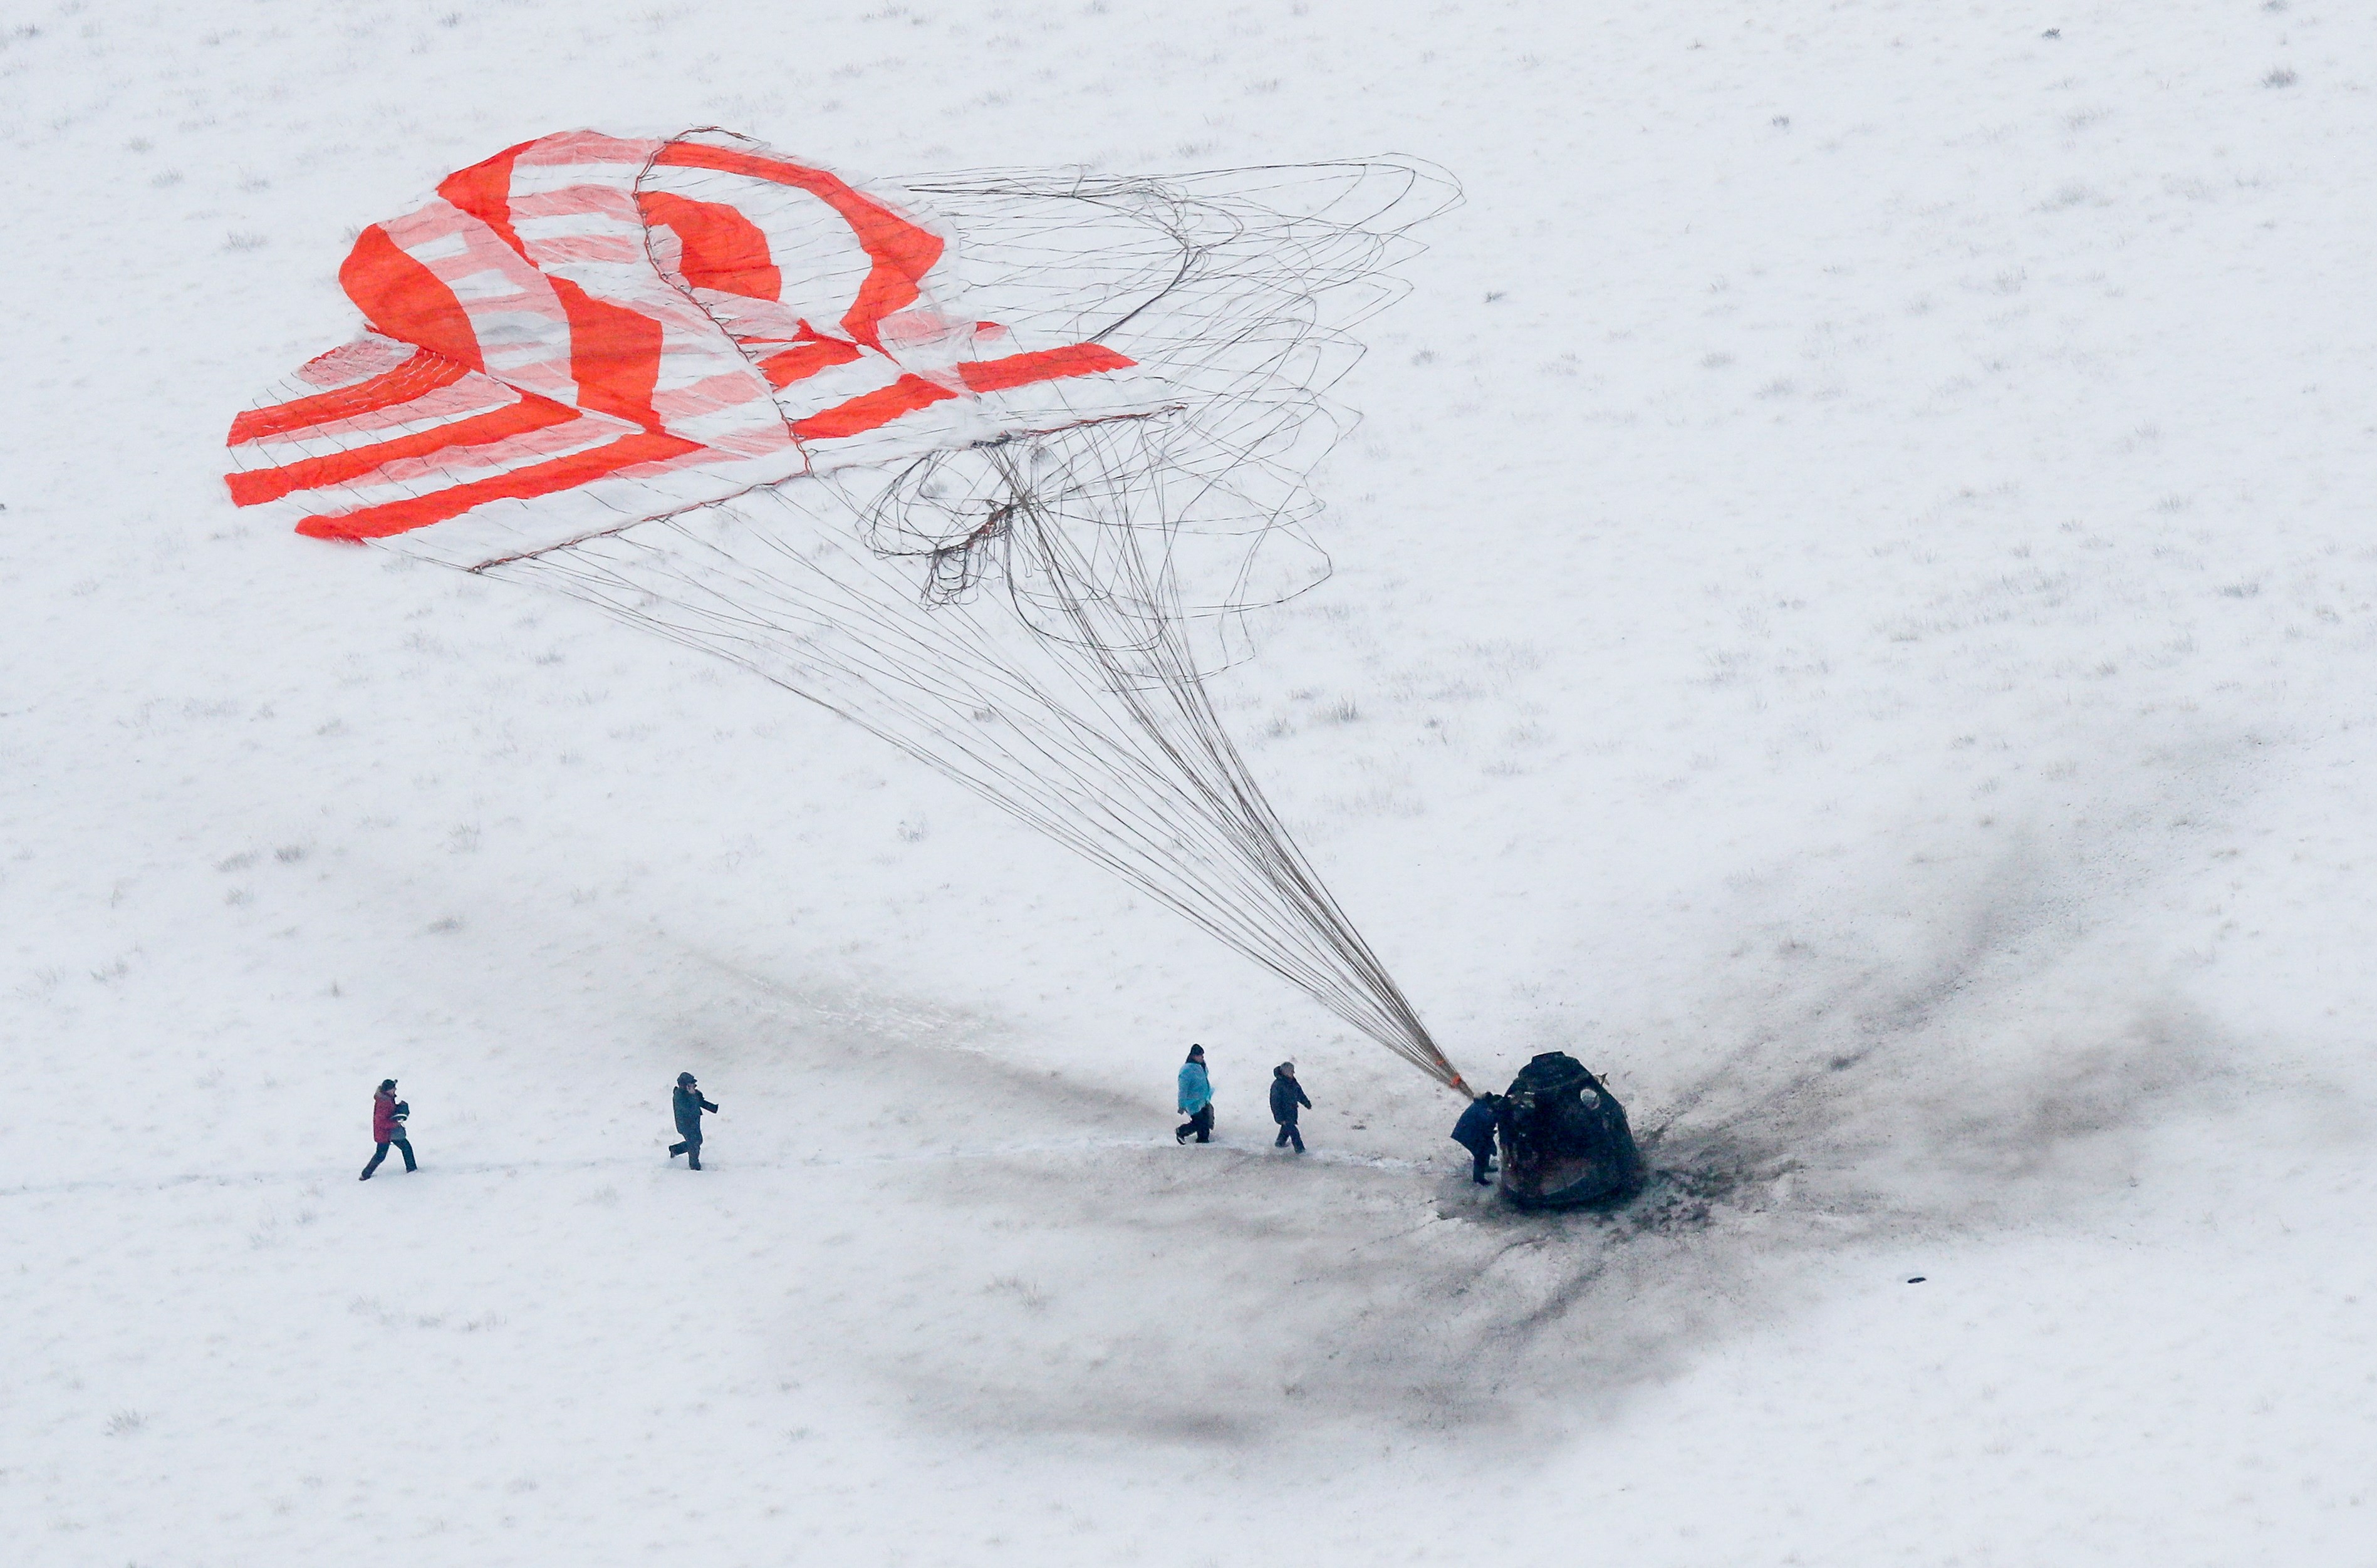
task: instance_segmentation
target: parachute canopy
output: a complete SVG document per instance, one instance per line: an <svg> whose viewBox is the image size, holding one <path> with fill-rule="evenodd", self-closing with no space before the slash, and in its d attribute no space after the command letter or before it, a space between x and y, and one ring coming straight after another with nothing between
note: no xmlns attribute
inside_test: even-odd
<svg viewBox="0 0 2377 1568"><path fill-rule="evenodd" d="M1110 347L1060 337L1021 347L1004 325L966 314L945 237L826 171L793 163L721 131L645 141L577 130L532 140L448 176L424 206L363 232L339 274L371 330L305 365L233 425L231 494L240 506L290 499L305 509L301 533L360 541L432 529L408 549L471 567L833 467L894 461L941 449L1162 407L1165 389Z"/></svg>
<svg viewBox="0 0 2377 1568"><path fill-rule="evenodd" d="M448 177L423 207L364 232L340 275L368 325L364 336L305 365L233 423L233 500L284 509L305 534L374 543L470 570L552 588L737 664L855 721L1180 912L1443 1083L1462 1082L1277 819L1214 714L1201 677L1243 652L1242 618L1320 581L1328 563L1302 530L1319 507L1305 480L1340 427L1320 393L1358 353L1343 329L1392 294L1378 269L1433 178L1397 162L1224 172L1163 180L1001 171L861 185L724 131L639 141L579 130L538 138Z"/></svg>

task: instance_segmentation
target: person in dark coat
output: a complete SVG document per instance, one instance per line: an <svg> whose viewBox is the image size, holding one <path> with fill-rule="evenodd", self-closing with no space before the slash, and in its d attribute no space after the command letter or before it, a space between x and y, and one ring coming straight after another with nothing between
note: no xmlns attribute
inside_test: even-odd
<svg viewBox="0 0 2377 1568"><path fill-rule="evenodd" d="M1212 1088L1201 1045L1192 1045L1185 1063L1177 1074L1177 1103L1179 1110L1188 1118L1176 1131L1176 1143L1187 1143L1193 1132L1196 1143L1210 1143L1214 1122Z"/></svg>
<svg viewBox="0 0 2377 1568"><path fill-rule="evenodd" d="M1273 1080L1270 1089L1270 1108L1279 1130L1273 1147L1284 1146L1292 1143L1297 1155L1306 1152L1298 1125L1298 1107L1311 1108L1311 1104L1296 1077L1295 1064L1289 1060L1275 1067Z"/></svg>
<svg viewBox="0 0 2377 1568"><path fill-rule="evenodd" d="M389 1079L382 1082L375 1096L372 1114L372 1133L376 1144L375 1153L361 1173L359 1180L368 1180L385 1159L392 1145L401 1153L406 1171L414 1172L418 1167L407 1133L406 1120L409 1116L409 1106L396 1097L397 1080Z"/></svg>
<svg viewBox="0 0 2377 1568"><path fill-rule="evenodd" d="M1451 1135L1452 1140L1468 1149L1473 1158L1473 1180L1477 1184L1487 1184L1491 1158L1495 1150L1499 1107L1504 1096L1487 1093L1474 1099L1459 1119Z"/></svg>
<svg viewBox="0 0 2377 1568"><path fill-rule="evenodd" d="M695 1076L689 1072L680 1072L672 1096L675 1121L682 1141L671 1146L668 1152L671 1157L683 1153L688 1157L688 1169L699 1170L702 1141L701 1115L704 1111L716 1112L720 1107L701 1095Z"/></svg>

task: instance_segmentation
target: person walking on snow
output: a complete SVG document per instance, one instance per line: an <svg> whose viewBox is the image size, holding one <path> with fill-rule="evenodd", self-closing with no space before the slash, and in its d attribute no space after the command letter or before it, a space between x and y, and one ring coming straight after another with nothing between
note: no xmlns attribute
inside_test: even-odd
<svg viewBox="0 0 2377 1568"><path fill-rule="evenodd" d="M389 1079L382 1081L375 1096L372 1114L372 1134L376 1145L375 1153L361 1173L358 1180L368 1180L385 1159L392 1144L400 1152L408 1173L418 1171L414 1153L407 1136L406 1119L409 1116L409 1106L396 1098L397 1080Z"/></svg>
<svg viewBox="0 0 2377 1568"><path fill-rule="evenodd" d="M1311 1104L1296 1077L1295 1064L1288 1060L1275 1067L1273 1080L1270 1087L1270 1109L1280 1130L1273 1144L1275 1148L1293 1143L1296 1153L1304 1154L1305 1148L1298 1126L1298 1107L1311 1108Z"/></svg>
<svg viewBox="0 0 2377 1568"><path fill-rule="evenodd" d="M1481 1185L1488 1184L1489 1163L1495 1148L1499 1111L1503 1096L1487 1093L1475 1098L1460 1118L1451 1134L1451 1139L1468 1149L1473 1158L1473 1181Z"/></svg>
<svg viewBox="0 0 2377 1568"><path fill-rule="evenodd" d="M1201 1045L1192 1045L1186 1062L1177 1074L1178 1109L1189 1119L1176 1131L1176 1142L1185 1143L1193 1132L1198 1143L1210 1143L1214 1119L1212 1090Z"/></svg>
<svg viewBox="0 0 2377 1568"><path fill-rule="evenodd" d="M682 1141L669 1147L670 1157L683 1153L688 1157L688 1169L699 1171L702 1141L701 1116L704 1111L716 1112L720 1107L701 1095L695 1076L689 1072L680 1072L672 1095L675 1121Z"/></svg>

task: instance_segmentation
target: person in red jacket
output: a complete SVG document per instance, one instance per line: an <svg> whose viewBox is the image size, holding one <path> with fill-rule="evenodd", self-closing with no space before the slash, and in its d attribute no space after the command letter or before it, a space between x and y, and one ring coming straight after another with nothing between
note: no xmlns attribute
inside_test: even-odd
<svg viewBox="0 0 2377 1568"><path fill-rule="evenodd" d="M386 1157L391 1145L400 1151L407 1172L417 1171L414 1153L407 1136L406 1120L410 1107L396 1097L397 1080L389 1079L382 1082L375 1096L372 1116L372 1132L376 1144L376 1152L360 1175L359 1179L368 1180Z"/></svg>

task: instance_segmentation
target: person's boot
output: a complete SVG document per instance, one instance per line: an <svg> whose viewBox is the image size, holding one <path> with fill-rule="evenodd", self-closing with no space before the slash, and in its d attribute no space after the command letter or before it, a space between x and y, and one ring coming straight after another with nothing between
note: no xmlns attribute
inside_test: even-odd
<svg viewBox="0 0 2377 1568"><path fill-rule="evenodd" d="M698 1150L687 1149L688 1169L695 1171L699 1171L702 1168L699 1158Z"/></svg>

